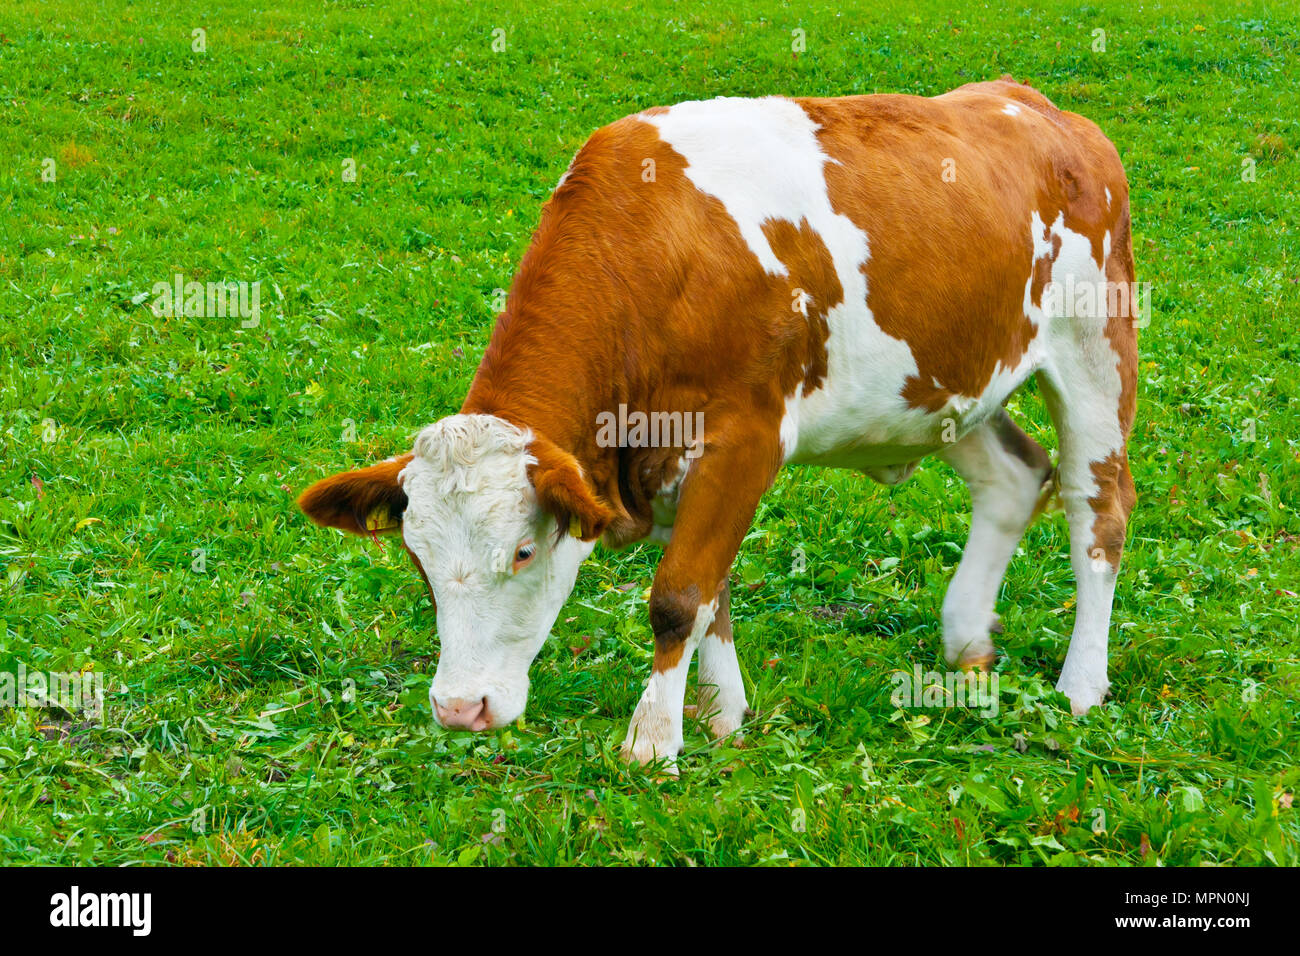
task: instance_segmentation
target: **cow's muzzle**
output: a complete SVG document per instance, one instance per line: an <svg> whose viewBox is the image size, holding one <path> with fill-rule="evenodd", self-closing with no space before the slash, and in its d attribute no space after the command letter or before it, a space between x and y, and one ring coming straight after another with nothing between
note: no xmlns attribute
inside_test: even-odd
<svg viewBox="0 0 1300 956"><path fill-rule="evenodd" d="M437 698L432 698L438 722L445 728L452 729L466 729L477 732L489 728L493 722L486 696L474 701L457 698L450 698L440 702Z"/></svg>

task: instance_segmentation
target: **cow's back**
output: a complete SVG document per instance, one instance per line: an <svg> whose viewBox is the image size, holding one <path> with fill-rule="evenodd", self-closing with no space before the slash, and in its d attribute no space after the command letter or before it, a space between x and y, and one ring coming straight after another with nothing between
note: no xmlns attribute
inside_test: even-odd
<svg viewBox="0 0 1300 956"><path fill-rule="evenodd" d="M581 333L590 374L606 376L616 400L637 407L767 418L780 433L786 459L875 469L914 461L985 417L1041 363L1049 316L1041 296L1048 281L1105 270L1108 237L1127 236L1127 187L1116 152L1096 127L1020 84L998 81L970 85L935 98L881 95L818 99L716 99L647 110L597 131L578 154L545 210L536 239L517 276L506 318L535 350L564 349L564 335Z"/></svg>
<svg viewBox="0 0 1300 956"><path fill-rule="evenodd" d="M830 160L825 166L826 186L834 207L868 237L866 309L848 309L831 320L829 387L800 401L800 454L814 459L852 440L842 424L844 408L861 404L865 443L938 445L946 428L980 420L999 405L1042 361L1045 326L1051 322L1041 297L1046 283L1105 271L1108 234L1128 233L1127 185L1116 151L1097 128L1082 117L1058 111L1043 95L1019 84L1000 81L972 85L935 98L885 95L797 101L819 126L818 139ZM881 375L884 389L862 384L863 376Z"/></svg>

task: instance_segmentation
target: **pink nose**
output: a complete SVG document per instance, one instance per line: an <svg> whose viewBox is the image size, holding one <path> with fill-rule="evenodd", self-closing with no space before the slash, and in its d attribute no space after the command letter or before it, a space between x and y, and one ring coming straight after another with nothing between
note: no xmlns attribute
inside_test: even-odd
<svg viewBox="0 0 1300 956"><path fill-rule="evenodd" d="M486 696L476 701L468 701L457 698L448 699L445 703L433 700L439 722L445 728L463 728L475 731L482 731L490 726L491 718L487 705Z"/></svg>

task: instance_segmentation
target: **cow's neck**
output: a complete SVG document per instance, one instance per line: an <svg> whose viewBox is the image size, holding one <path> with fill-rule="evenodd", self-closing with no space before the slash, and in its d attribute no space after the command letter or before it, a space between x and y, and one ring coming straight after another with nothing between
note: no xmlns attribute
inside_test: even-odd
<svg viewBox="0 0 1300 956"><path fill-rule="evenodd" d="M624 400L610 357L596 352L600 344L581 334L583 323L569 312L567 322L534 308L518 307L513 307L499 317L461 412L494 415L541 435L576 457L589 476L603 476L616 466L617 449L601 449L597 444L597 415Z"/></svg>
<svg viewBox="0 0 1300 956"><path fill-rule="evenodd" d="M627 543L644 537L652 528L651 500L669 473L677 469L681 451L669 448L618 448L598 445L598 415L616 413L622 403L637 408L646 405L645 382L632 378L638 346L618 339L623 330L637 327L644 318L629 313L654 313L661 305L627 294L628 276L616 276L611 265L619 260L614 251L576 243L559 226L563 212L551 202L544 211L534 242L520 265L504 312L498 319L461 412L492 414L544 437L575 456L595 490L624 513L606 530L606 542Z"/></svg>

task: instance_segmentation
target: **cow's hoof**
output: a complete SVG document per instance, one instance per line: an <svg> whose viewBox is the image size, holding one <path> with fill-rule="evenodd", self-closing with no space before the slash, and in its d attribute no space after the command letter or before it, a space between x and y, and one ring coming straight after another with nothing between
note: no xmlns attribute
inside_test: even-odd
<svg viewBox="0 0 1300 956"><path fill-rule="evenodd" d="M1100 706L1109 689L1108 685L1100 688L1084 684L1076 684L1068 681L1063 677L1056 685L1056 689L1066 696L1070 701L1072 713L1076 716L1084 716L1094 707Z"/></svg>
<svg viewBox="0 0 1300 956"><path fill-rule="evenodd" d="M675 778L679 775L677 763L677 754L681 748L669 755L660 752L650 746L642 746L639 742L631 746L625 743L621 751L622 759L628 763L648 767L658 763L657 776Z"/></svg>
<svg viewBox="0 0 1300 956"><path fill-rule="evenodd" d="M992 635L1003 633L1003 626L999 615L991 612L986 616L969 614L946 607L943 617L943 643L945 660L951 666L966 670L978 668L990 670L996 657L996 649Z"/></svg>
<svg viewBox="0 0 1300 956"><path fill-rule="evenodd" d="M733 745L743 744L744 736L742 728L745 721L753 717L756 713L746 705L739 708L734 708L727 712L717 712L710 715L706 722L707 729L711 738L718 741L730 738Z"/></svg>
<svg viewBox="0 0 1300 956"><path fill-rule="evenodd" d="M725 704L720 703L718 694L706 696L702 690L699 705L687 705L684 709L684 713L687 718L700 720L705 726L707 732L712 739L719 740L733 736L738 744L743 738L741 728L746 720L753 717L755 713L748 705L744 698Z"/></svg>
<svg viewBox="0 0 1300 956"><path fill-rule="evenodd" d="M702 707L694 704L687 704L683 710L684 718L689 721L701 721L704 725L709 736L714 739L720 739L736 732L743 722L743 718L728 717L719 712L710 713L707 717L701 715Z"/></svg>
<svg viewBox="0 0 1300 956"><path fill-rule="evenodd" d="M732 737L735 744L743 741L743 734L740 729L743 723L743 718L738 718L716 714L708 718L707 725L708 732L711 738L718 741Z"/></svg>
<svg viewBox="0 0 1300 956"><path fill-rule="evenodd" d="M957 666L962 670L991 672L994 668L997 653L992 649L985 651L964 653L958 657Z"/></svg>
<svg viewBox="0 0 1300 956"><path fill-rule="evenodd" d="M627 762L647 766L661 761L665 773L675 777L678 772L676 762L678 754L684 749L684 743L680 736L675 739L670 739L671 733L657 733L638 726L635 721L630 728L621 749L622 758ZM665 732L670 728L664 727Z"/></svg>

